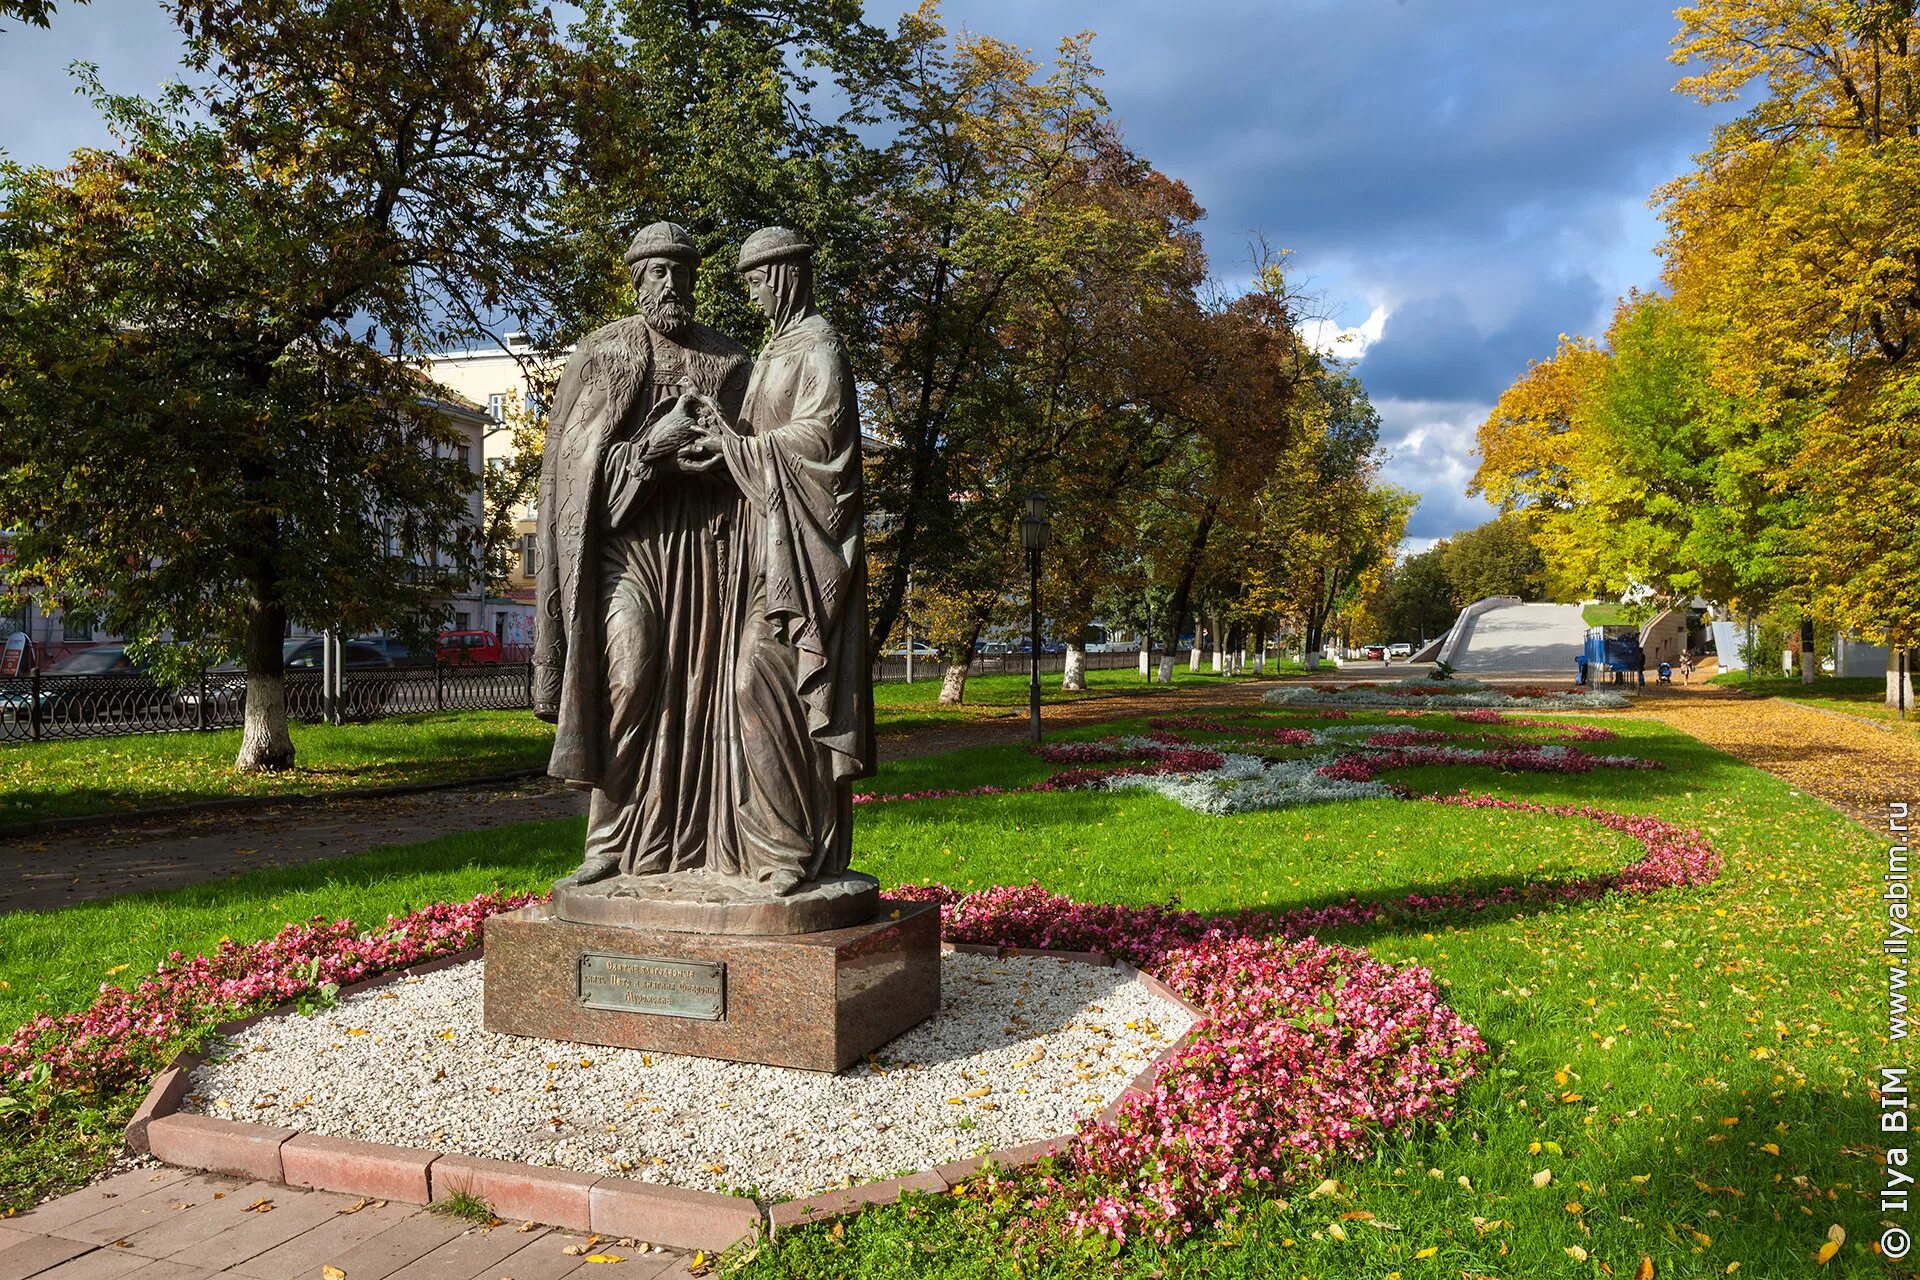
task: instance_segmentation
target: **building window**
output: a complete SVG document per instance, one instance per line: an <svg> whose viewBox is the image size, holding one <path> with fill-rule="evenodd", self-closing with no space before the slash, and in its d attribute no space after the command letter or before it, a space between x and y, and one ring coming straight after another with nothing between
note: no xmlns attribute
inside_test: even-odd
<svg viewBox="0 0 1920 1280"><path fill-rule="evenodd" d="M470 629L470 613L463 611L456 611L453 615L453 630L463 631Z"/></svg>
<svg viewBox="0 0 1920 1280"><path fill-rule="evenodd" d="M457 446L456 455L461 465L471 471L471 445L464 445Z"/></svg>
<svg viewBox="0 0 1920 1280"><path fill-rule="evenodd" d="M495 393L488 396L487 409L488 415L494 423L504 423L509 397L508 393Z"/></svg>
<svg viewBox="0 0 1920 1280"><path fill-rule="evenodd" d="M522 535L521 547L522 575L533 578L537 573L537 548L536 536L532 534Z"/></svg>

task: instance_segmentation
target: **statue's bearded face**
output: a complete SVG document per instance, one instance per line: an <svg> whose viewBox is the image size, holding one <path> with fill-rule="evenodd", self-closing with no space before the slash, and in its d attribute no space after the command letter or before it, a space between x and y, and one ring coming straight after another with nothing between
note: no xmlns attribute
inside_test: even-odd
<svg viewBox="0 0 1920 1280"><path fill-rule="evenodd" d="M692 320L692 290L693 272L690 265L662 257L642 259L634 265L632 274L640 313L651 327L667 336L677 336Z"/></svg>

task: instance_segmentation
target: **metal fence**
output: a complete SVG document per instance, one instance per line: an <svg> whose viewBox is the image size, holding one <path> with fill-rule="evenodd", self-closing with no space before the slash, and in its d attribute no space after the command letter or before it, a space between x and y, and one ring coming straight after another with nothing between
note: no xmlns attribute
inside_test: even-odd
<svg viewBox="0 0 1920 1280"><path fill-rule="evenodd" d="M1028 674L1031 668L1031 657L1025 653L976 657L969 667L969 676L1008 674ZM1090 652L1085 655L1085 670L1138 669L1140 654L1137 650L1122 652ZM905 656L885 658L873 665L874 682L903 682L907 677ZM944 673L944 664L936 657L916 657L913 664L914 681L940 679ZM1066 654L1062 653L1041 654L1040 670L1043 675L1058 675L1064 672ZM1151 660L1156 663L1165 655L1156 648ZM1181 661L1188 660L1184 650L1175 656Z"/></svg>
<svg viewBox="0 0 1920 1280"><path fill-rule="evenodd" d="M151 732L184 732L237 727L243 720L247 681L245 673L208 671L184 686L174 687L137 675L32 675L0 679L0 742L87 738ZM319 671L295 671L284 676L289 717L309 721L328 720L330 709L346 720L368 720L384 716L448 710L518 709L531 707L531 664L443 665L346 671L338 708L329 709Z"/></svg>
<svg viewBox="0 0 1920 1280"><path fill-rule="evenodd" d="M139 675L32 675L0 678L0 743L101 737L154 732L189 732L241 726L247 685L245 673L208 671L181 687L168 686ZM388 716L450 710L526 709L532 706L532 665L523 663L417 666L345 671L338 715L343 720L364 721ZM316 722L330 718L319 671L287 672L285 690L290 718ZM970 675L1027 674L1032 660L1024 653L975 658ZM1087 670L1138 669L1138 651L1085 654ZM875 682L901 682L907 678L905 657L890 657L873 664ZM945 670L937 658L914 659L914 680L940 680ZM1040 672L1057 676L1064 670L1065 654L1041 654Z"/></svg>

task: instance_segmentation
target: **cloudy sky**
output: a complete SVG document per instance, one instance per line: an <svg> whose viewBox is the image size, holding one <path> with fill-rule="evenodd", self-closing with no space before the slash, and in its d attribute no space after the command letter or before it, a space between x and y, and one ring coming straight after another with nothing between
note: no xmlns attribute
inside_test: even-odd
<svg viewBox="0 0 1920 1280"><path fill-rule="evenodd" d="M1063 34L1091 26L1108 96L1136 150L1190 186L1209 213L1205 226L1215 272L1229 281L1246 276L1253 238L1293 250L1295 278L1320 297L1384 419L1390 478L1423 497L1408 533L1411 550L1488 517L1485 505L1465 495L1474 431L1502 389L1534 359L1550 356L1560 332L1599 332L1618 294L1656 281L1659 223L1645 203L1653 187L1687 168L1719 116L1670 91L1677 71L1666 59L1675 21L1664 0L1087 0L947 0L947 20L1047 53ZM173 72L179 45L154 0L98 0L85 7L62 6L50 32L13 25L0 34L0 148L22 163L57 163L72 147L104 140L90 109L74 97L65 67L77 58L96 62L109 89L148 93ZM866 0L870 17L890 23L900 0Z"/></svg>

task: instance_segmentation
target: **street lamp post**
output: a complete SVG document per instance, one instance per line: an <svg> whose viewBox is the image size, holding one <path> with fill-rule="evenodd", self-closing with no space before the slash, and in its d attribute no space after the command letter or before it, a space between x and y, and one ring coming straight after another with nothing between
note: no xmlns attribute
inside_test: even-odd
<svg viewBox="0 0 1920 1280"><path fill-rule="evenodd" d="M1040 555L1050 542L1050 524L1047 498L1037 490L1028 494L1025 514L1020 521L1020 536L1029 559L1031 618L1030 656L1031 663L1030 710L1032 741L1041 742L1040 688L1041 620L1039 594Z"/></svg>

